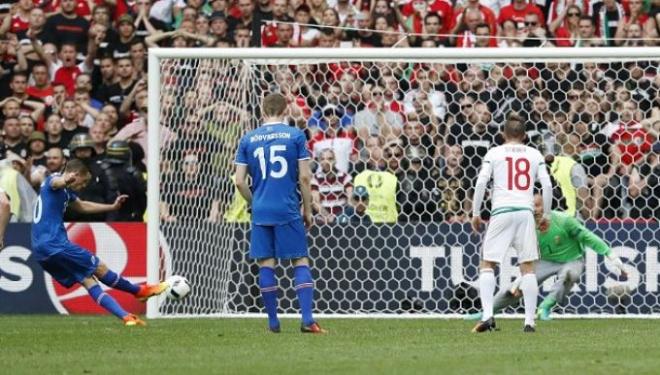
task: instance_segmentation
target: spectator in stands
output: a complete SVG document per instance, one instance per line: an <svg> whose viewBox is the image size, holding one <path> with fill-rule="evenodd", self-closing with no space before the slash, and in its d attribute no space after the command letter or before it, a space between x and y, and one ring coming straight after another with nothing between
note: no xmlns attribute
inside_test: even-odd
<svg viewBox="0 0 660 375"><path fill-rule="evenodd" d="M364 186L356 186L352 193L350 201L350 205L344 207L343 211L337 218L337 223L341 224L360 225L369 225L373 223L368 213L369 203L369 196L368 189Z"/></svg>
<svg viewBox="0 0 660 375"><path fill-rule="evenodd" d="M579 37L575 43L575 47L598 47L604 44L603 40L596 36L596 31L593 20L590 16L583 15L580 19L578 23Z"/></svg>
<svg viewBox="0 0 660 375"><path fill-rule="evenodd" d="M25 101L39 101L39 98L34 97L30 96L27 92L27 87L28 75L23 72L16 72L11 77L9 86L11 91L11 96L16 99L20 101L21 106L25 106Z"/></svg>
<svg viewBox="0 0 660 375"><path fill-rule="evenodd" d="M580 35L579 28L579 24L582 14L580 7L576 5L571 5L564 8L564 10L555 18L551 22L549 26L549 31L555 36L554 43L559 47L570 47L574 46Z"/></svg>
<svg viewBox="0 0 660 375"><path fill-rule="evenodd" d="M474 45L477 26L484 23L484 19L482 14L478 9L470 8L466 8L463 12L462 16L454 29L453 36L450 41L455 40L453 44L457 47L471 47Z"/></svg>
<svg viewBox="0 0 660 375"><path fill-rule="evenodd" d="M63 104L61 109L62 125L63 128L61 133L62 141L67 147L71 141L74 135L80 133L86 133L88 130L88 128L81 126L77 114L77 103L72 99L66 99Z"/></svg>
<svg viewBox="0 0 660 375"><path fill-rule="evenodd" d="M170 182L165 187L165 194L160 195L166 199L161 204L161 220L168 222L196 220L201 214L203 218L211 215L211 205L217 193L216 188L208 179L209 178L200 172L200 160L197 153L190 153L185 156L181 162L181 167L173 172L173 176L168 178Z"/></svg>
<svg viewBox="0 0 660 375"><path fill-rule="evenodd" d="M438 204L438 211L434 216L435 220L458 221L463 221L466 217L466 212L469 212L468 192L472 187L470 180L465 178L463 166L463 152L460 145L453 145L445 148L445 152L442 159L442 166L440 170L440 175L437 179L437 188L433 191L433 195Z"/></svg>
<svg viewBox="0 0 660 375"><path fill-rule="evenodd" d="M14 97L8 97L1 101L0 102L0 107L2 107L2 113L5 118L10 117L29 116L34 121L39 121L41 118L45 110L45 105L41 102L37 100L21 100Z"/></svg>
<svg viewBox="0 0 660 375"><path fill-rule="evenodd" d="M643 0L628 0L628 6L629 10L623 18L618 24L615 36L615 45L623 45L630 41L641 37L644 28L649 19L648 14L644 11ZM630 28L631 25L636 25L637 27Z"/></svg>
<svg viewBox="0 0 660 375"><path fill-rule="evenodd" d="M241 48L246 48L250 46L250 31L247 27L239 25L235 28L233 36L236 47Z"/></svg>
<svg viewBox="0 0 660 375"><path fill-rule="evenodd" d="M311 182L312 202L313 210L316 215L316 222L323 224L333 223L335 219L343 210L347 203L347 198L350 197L353 189L350 175L337 169L334 151L331 149L325 149L318 155L317 162L318 165Z"/></svg>
<svg viewBox="0 0 660 375"><path fill-rule="evenodd" d="M384 99L384 88L380 86L375 86L372 88L365 88L371 100L366 105L364 109L355 114L353 122L359 138L364 142L371 136L380 136L386 139L390 137L398 137L401 133L403 125L403 119L400 113L392 111Z"/></svg>
<svg viewBox="0 0 660 375"><path fill-rule="evenodd" d="M433 83L434 81L430 79L431 72L421 69L415 73L415 83L416 87L408 91L404 97L403 101L404 107L404 112L407 114L416 112L414 103L424 104L427 100L429 102L432 113L427 113L427 115L432 115L438 118L444 118L447 109L447 105L444 93L441 92L435 89ZM425 101L420 100L420 93L425 93Z"/></svg>
<svg viewBox="0 0 660 375"><path fill-rule="evenodd" d="M129 49L129 56L133 64L134 69L137 77L144 77L147 72L147 47L144 41L137 39L132 42Z"/></svg>
<svg viewBox="0 0 660 375"><path fill-rule="evenodd" d="M417 147L409 144L404 152L406 164L405 173L399 182L399 190L402 200L401 209L401 213L406 221L418 222L421 221L427 222L432 220L432 213L436 211L436 201L432 194L437 177L437 170L428 168L426 165L432 165L432 159L427 154L426 148L422 147ZM435 178L432 177L432 171L436 174ZM417 128L422 126L418 123Z"/></svg>
<svg viewBox="0 0 660 375"><path fill-rule="evenodd" d="M401 137L401 144L404 149L404 153L409 160L413 156L421 160L426 168L430 168L433 163L432 159L435 152L433 143L426 126L422 122L418 115L413 113L408 115L406 123L403 128L403 133Z"/></svg>
<svg viewBox="0 0 660 375"><path fill-rule="evenodd" d="M62 48L66 44L72 45L75 51L86 53L88 37L88 31L90 28L90 23L84 18L76 14L76 6L77 4L75 0L61 0L60 7L60 13L55 14L48 18L44 27L44 31L45 43L54 43L58 48Z"/></svg>
<svg viewBox="0 0 660 375"><path fill-rule="evenodd" d="M240 25L246 26L252 30L252 37L251 46L257 47L262 45L261 36L261 31L264 23L256 22L265 20L263 19L259 20L254 17L255 6L253 1L249 0L238 0L237 6L240 11L240 16L237 18L232 16L229 21L230 28L229 33L233 32L233 27Z"/></svg>
<svg viewBox="0 0 660 375"><path fill-rule="evenodd" d="M21 38L20 42L23 43L26 39L30 40L35 39L41 41L45 40L45 26L47 18L43 9L36 7L30 11L29 20L29 26L27 30L23 33L21 33Z"/></svg>
<svg viewBox="0 0 660 375"><path fill-rule="evenodd" d="M275 47L284 48L293 47L292 43L293 31L293 25L286 23L278 23L275 29L276 41L272 44L268 46Z"/></svg>
<svg viewBox="0 0 660 375"><path fill-rule="evenodd" d="M320 110L314 111L307 122L308 127L315 135L317 131L326 129L328 125L325 113L327 111L333 111L337 113L341 113L340 122L340 128L349 129L353 123L353 116L343 108L342 103L346 101L344 94L340 85L337 83L332 85L328 91L325 100L327 104Z"/></svg>
<svg viewBox="0 0 660 375"><path fill-rule="evenodd" d="M497 40L491 36L492 34L489 25L485 23L481 23L476 26L474 37L475 37L473 47L480 48L497 47Z"/></svg>
<svg viewBox="0 0 660 375"><path fill-rule="evenodd" d="M218 40L221 39L230 37L229 31L229 27L227 19L223 12L213 12L209 19L210 23L209 28L210 35ZM249 43L250 29L246 27L241 25L241 28L247 31L248 37L247 44L240 47L249 47ZM234 34L236 31L234 29Z"/></svg>
<svg viewBox="0 0 660 375"><path fill-rule="evenodd" d="M340 127L340 119L344 114L340 108L332 105L327 105L323 110L323 115L327 125L325 129L316 133L309 142L309 149L312 150L312 154L316 157L320 156L321 151L328 148L333 150L337 159L336 166L339 171L344 172L348 171L350 161L357 159L357 153L355 137L352 133Z"/></svg>
<svg viewBox="0 0 660 375"><path fill-rule="evenodd" d="M520 47L520 44L518 40L518 34L517 23L512 20L506 20L501 23L498 32L499 39L497 43L498 47L503 48L511 48Z"/></svg>
<svg viewBox="0 0 660 375"><path fill-rule="evenodd" d="M65 148L67 144L65 144L62 138L62 121L61 117L57 114L51 114L48 118L45 125L47 150L53 147Z"/></svg>
<svg viewBox="0 0 660 375"><path fill-rule="evenodd" d="M35 130L35 124L33 120L28 116L21 116L19 119L19 124L22 138L26 143L30 136Z"/></svg>
<svg viewBox="0 0 660 375"><path fill-rule="evenodd" d="M295 22L291 44L292 46L307 47L317 46L318 40L320 33L318 29L308 26L311 20L310 9L306 4L302 4L295 9L294 18ZM370 25L367 23L366 28Z"/></svg>
<svg viewBox="0 0 660 375"><path fill-rule="evenodd" d="M450 146L459 145L462 149L462 159L464 164L462 165L465 170L465 177L475 181L481 167L482 159L490 148L499 143L496 139L497 134L495 128L488 126L492 120L492 116L488 108L484 103L479 102L474 104L474 109L467 118L467 123L456 123L450 127L446 145Z"/></svg>
<svg viewBox="0 0 660 375"><path fill-rule="evenodd" d="M119 108L119 114L120 118L123 122L132 120L135 115L135 111L137 107L138 98L140 102L142 102L147 93L147 84L146 79L142 78L135 84L130 92L124 97L120 107Z"/></svg>
<svg viewBox="0 0 660 375"><path fill-rule="evenodd" d="M27 95L40 99L48 106L52 105L54 91L52 87L47 65L41 61L36 63L32 67L32 77L34 84L27 87L26 92Z"/></svg>
<svg viewBox="0 0 660 375"><path fill-rule="evenodd" d="M96 122L90 129L89 134L91 137L94 144L93 146L96 154L100 157L104 155L107 141L109 140L104 130L102 125Z"/></svg>
<svg viewBox="0 0 660 375"><path fill-rule="evenodd" d="M335 32L331 29L321 29L321 35L319 35L319 47L324 48L334 48L339 47L339 41Z"/></svg>
<svg viewBox="0 0 660 375"><path fill-rule="evenodd" d="M105 104L101 110L101 114L97 117L96 121L102 121L103 126L106 130L106 134L111 137L115 135L118 131L119 125L119 117L117 108L112 104Z"/></svg>
<svg viewBox="0 0 660 375"><path fill-rule="evenodd" d="M46 166L49 174L58 173L62 171L64 166L66 162L66 159L63 152L61 148L55 147L50 147L46 153Z"/></svg>
<svg viewBox="0 0 660 375"><path fill-rule="evenodd" d="M524 28L519 33L519 37L522 41L522 47L537 47L544 46L547 42L547 32L545 27L540 22L540 16L536 13L527 13L524 17Z"/></svg>
<svg viewBox="0 0 660 375"><path fill-rule="evenodd" d="M343 33L341 27L342 26L340 21L339 16L336 10L332 8L328 8L323 11L322 19L320 25L322 30L332 30L335 35L337 39L341 39Z"/></svg>
<svg viewBox="0 0 660 375"><path fill-rule="evenodd" d="M23 0L18 0L13 8L13 14L10 13L10 17L4 17L2 24L0 27L0 34L4 34L8 32L15 34L20 34L25 32L29 28L30 13L34 6L33 1Z"/></svg>
<svg viewBox="0 0 660 375"><path fill-rule="evenodd" d="M27 157L27 148L22 136L20 126L19 119L15 117L7 117L4 121L3 127L4 137L4 146L7 151L11 151L16 155L24 159Z"/></svg>
<svg viewBox="0 0 660 375"><path fill-rule="evenodd" d="M506 20L512 20L517 23L518 29L521 29L525 27L525 16L532 13L537 15L540 27L545 27L545 18L540 8L533 3L530 3L525 0L513 0L510 5L504 6L500 11L497 22L501 24Z"/></svg>
<svg viewBox="0 0 660 375"><path fill-rule="evenodd" d="M281 35L278 35L278 30L283 21L287 23L293 22L293 19L287 15L288 0L274 0L272 3L272 20L270 20L263 25L263 29L261 33L261 46L268 47L276 46L279 43L283 43L280 39ZM289 27L284 34L290 33L292 37L293 29L289 23ZM290 39L286 40L287 47ZM253 4L251 8L254 8Z"/></svg>
<svg viewBox="0 0 660 375"><path fill-rule="evenodd" d="M108 86L106 88L103 92L99 93L99 100L105 103L110 103L118 109L126 96L132 91L138 80L134 78L135 77L132 61L127 55L126 57L117 58L115 62L117 78L115 83Z"/></svg>
<svg viewBox="0 0 660 375"><path fill-rule="evenodd" d="M136 37L142 40L151 34L161 31L168 31L170 27L166 23L155 17L151 14L152 6L152 2L149 0L136 0L136 11L137 15L134 24L136 29L135 34ZM96 6L94 10L95 10L100 7Z"/></svg>
<svg viewBox="0 0 660 375"><path fill-rule="evenodd" d="M463 24L469 9L472 20L468 22L467 18L465 22L469 27L469 23L476 22L476 13L473 11L477 11L480 15L481 22L487 24L491 33L491 37L495 35L497 30L497 19L496 15L500 9L496 10L489 7L491 6L478 0L468 0L464 3L464 7L457 6L454 12L454 21L452 22L454 26L451 30L452 33L457 34L461 31L459 26ZM500 0L493 0L498 1Z"/></svg>
<svg viewBox="0 0 660 375"><path fill-rule="evenodd" d="M46 166L46 149L47 145L46 141L46 137L44 133L39 131L34 131L29 137L27 141L28 154L30 159L33 166Z"/></svg>
<svg viewBox="0 0 660 375"><path fill-rule="evenodd" d="M148 100L145 87L136 96L135 103L136 113L133 121L126 125L113 136L112 140L119 140L138 144L145 156L143 162L147 165L148 145L148 124L147 120L148 108ZM161 146L162 149L167 149L175 137L171 130L166 126L161 126L160 130Z"/></svg>
<svg viewBox="0 0 660 375"><path fill-rule="evenodd" d="M54 79L53 81L64 85L68 96L72 96L75 89L75 77L82 73L91 72L93 68L93 63L95 56L95 52L97 44L93 41L89 44L90 50L87 54L85 60L76 66L76 60L77 50L75 44L66 43L61 46L60 51L60 58L62 61L62 66L55 71Z"/></svg>
<svg viewBox="0 0 660 375"><path fill-rule="evenodd" d="M78 116L78 122L82 127L89 128L94 122L99 113L98 109L94 108L94 103L90 96L88 92L82 89L78 89L74 95L74 100L77 104Z"/></svg>
<svg viewBox="0 0 660 375"><path fill-rule="evenodd" d="M352 164L351 175L356 175L366 170L384 170L386 166L386 162L383 156L383 141L381 137L377 136L369 136L365 142L365 145L360 153L360 158L357 162Z"/></svg>

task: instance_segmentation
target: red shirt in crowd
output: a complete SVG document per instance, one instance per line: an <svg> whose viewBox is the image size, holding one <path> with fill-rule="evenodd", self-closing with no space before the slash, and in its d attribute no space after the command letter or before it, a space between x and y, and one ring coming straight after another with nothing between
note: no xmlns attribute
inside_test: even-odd
<svg viewBox="0 0 660 375"><path fill-rule="evenodd" d="M27 86L26 93L31 96L39 98L44 101L45 104L49 106L52 104L54 91L52 86L50 85L43 89L40 89L35 86Z"/></svg>
<svg viewBox="0 0 660 375"><path fill-rule="evenodd" d="M346 190L352 186L350 174L338 171L330 175L323 173L319 167L319 172L315 173L312 179L310 186L312 191L318 191L320 196L320 202L321 206L334 215L339 215L347 202Z"/></svg>
<svg viewBox="0 0 660 375"><path fill-rule="evenodd" d="M494 13L489 7L479 4L478 8L480 12L485 23L489 25L491 35L495 36L497 33L497 18ZM461 22L465 8L456 8L455 19L452 25L455 25Z"/></svg>
<svg viewBox="0 0 660 375"><path fill-rule="evenodd" d="M78 75L79 75L83 72L79 66L67 67L62 66L58 69L55 74L54 83L60 83L64 85L67 91L67 95L73 96L75 89L75 81Z"/></svg>
<svg viewBox="0 0 660 375"><path fill-rule="evenodd" d="M525 15L529 13L533 13L537 15L540 23L539 27L545 27L545 19L543 13L540 8L533 4L527 3L525 7L521 10L516 10L513 4L508 5L502 8L501 8L498 20L497 19L498 24L502 24L505 20L512 20L518 24L524 24L525 19Z"/></svg>
<svg viewBox="0 0 660 375"><path fill-rule="evenodd" d="M441 34L447 34L453 26L454 12L451 2L444 0L435 0L428 8L428 14L434 13L440 16L442 25L440 31ZM416 33L422 33L423 19L415 14L413 4L414 0L401 7L401 13L407 17L413 16L413 28Z"/></svg>
<svg viewBox="0 0 660 375"><path fill-rule="evenodd" d="M27 31L29 27L29 18L28 20L24 20L18 15L12 16L9 32L15 34L19 32Z"/></svg>
<svg viewBox="0 0 660 375"><path fill-rule="evenodd" d="M115 20L120 16L128 13L128 7L125 0L116 0L115 6L113 7L114 11L112 15L112 19ZM76 0L76 6L75 10L77 15L81 17L90 16L91 14L91 10L86 0ZM44 7L44 11L48 13L58 12L62 0L52 0ZM102 0L94 0L95 5L101 5L106 4L106 1Z"/></svg>
<svg viewBox="0 0 660 375"><path fill-rule="evenodd" d="M562 26L555 31L554 35L556 39L555 38L555 43L557 47L571 47L575 44L574 43L571 39L571 34L568 28Z"/></svg>
<svg viewBox="0 0 660 375"><path fill-rule="evenodd" d="M639 128L622 127L612 135L612 141L614 141L621 155L622 164L629 165L633 164L644 157L645 153L647 153L651 150L653 139L644 129Z"/></svg>
<svg viewBox="0 0 660 375"><path fill-rule="evenodd" d="M470 48L475 47L475 43L476 37L474 34L469 31L466 31L458 36L456 43L456 47L463 48ZM497 43L497 39L493 37L489 37L488 44L487 48L494 48L498 47Z"/></svg>

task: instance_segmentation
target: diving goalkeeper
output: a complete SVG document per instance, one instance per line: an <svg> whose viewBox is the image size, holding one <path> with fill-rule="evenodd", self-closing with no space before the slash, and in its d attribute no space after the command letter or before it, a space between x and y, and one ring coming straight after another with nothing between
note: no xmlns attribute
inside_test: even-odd
<svg viewBox="0 0 660 375"><path fill-rule="evenodd" d="M548 278L557 274L557 280L552 287L551 291L539 306L537 312L539 319L544 320L550 320L550 313L554 305L563 303L574 284L579 281L584 268L584 254L587 247L599 254L604 255L611 261L615 269L614 273L618 276L627 277L623 267L623 263L604 241L590 231L575 218L562 212L552 211L550 223L543 227L539 227L538 236L540 259L536 266L536 275L539 286ZM495 297L494 304L494 311L498 311L517 302L521 295L519 288L520 278L517 278L509 289L501 289ZM535 208L535 215L538 223L543 213L543 203L540 195L536 195L534 200ZM481 313L468 315L469 320L476 320L481 318Z"/></svg>

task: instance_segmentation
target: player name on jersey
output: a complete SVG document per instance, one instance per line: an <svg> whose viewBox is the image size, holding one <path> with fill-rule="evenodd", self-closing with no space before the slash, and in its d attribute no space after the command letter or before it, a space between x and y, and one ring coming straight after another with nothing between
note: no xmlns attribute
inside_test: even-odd
<svg viewBox="0 0 660 375"><path fill-rule="evenodd" d="M254 135L250 137L250 141L251 143L255 142L259 142L272 140L277 139L288 139L292 138L290 133L286 133L280 132L281 133L261 134Z"/></svg>

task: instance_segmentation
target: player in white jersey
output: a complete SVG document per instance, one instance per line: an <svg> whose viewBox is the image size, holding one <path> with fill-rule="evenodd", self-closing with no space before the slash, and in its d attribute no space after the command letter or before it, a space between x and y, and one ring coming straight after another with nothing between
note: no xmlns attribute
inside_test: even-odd
<svg viewBox="0 0 660 375"><path fill-rule="evenodd" d="M536 180L541 181L544 207L544 216L540 225L546 225L547 219L551 212L552 190L551 182L542 156L539 151L523 144L525 136L525 126L523 120L517 115L511 114L504 125L505 144L491 149L485 156L475 188L472 218L472 229L476 232L480 231L482 220L480 216L481 207L487 185L492 177L493 183L492 188L491 217L483 243L479 282L480 296L483 312L482 320L473 328L472 332L483 332L495 329L495 322L493 318L493 303L496 284L494 273L495 266L503 260L506 252L511 246L517 253L521 276L520 290L523 294L525 310L525 319L524 332L535 332L534 322L538 291L538 286L534 271L534 263L538 258L536 227L533 211L533 192Z"/></svg>

